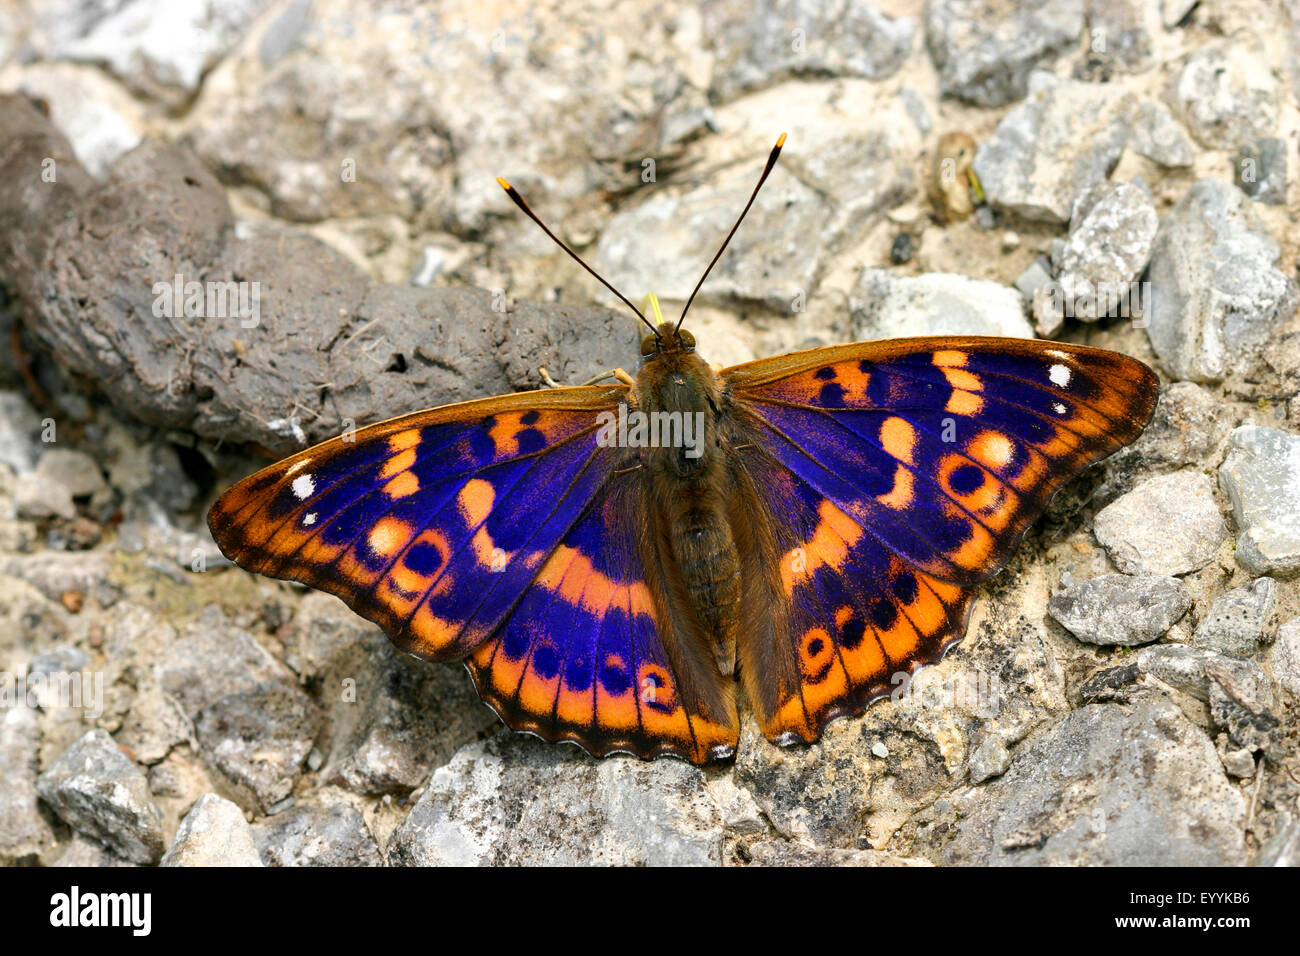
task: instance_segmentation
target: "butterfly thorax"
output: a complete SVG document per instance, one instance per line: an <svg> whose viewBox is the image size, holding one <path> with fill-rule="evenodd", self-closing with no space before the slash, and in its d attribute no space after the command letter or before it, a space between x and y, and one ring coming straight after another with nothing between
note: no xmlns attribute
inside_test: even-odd
<svg viewBox="0 0 1300 956"><path fill-rule="evenodd" d="M659 549L673 586L679 588L696 617L692 629L708 644L723 674L730 674L734 668L736 623L741 590L740 566L731 524L732 493L722 413L722 394L717 374L690 349L666 348L650 356L638 373L635 392L639 410L650 416L667 414L682 424L678 433L690 439L675 446L642 448L640 454L646 477L649 513L655 547Z"/></svg>

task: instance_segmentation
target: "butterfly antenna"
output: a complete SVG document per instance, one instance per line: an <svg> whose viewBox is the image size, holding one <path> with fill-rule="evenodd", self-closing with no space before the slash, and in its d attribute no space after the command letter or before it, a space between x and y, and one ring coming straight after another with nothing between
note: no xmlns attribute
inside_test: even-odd
<svg viewBox="0 0 1300 956"><path fill-rule="evenodd" d="M712 269L717 263L754 202L758 193L774 167L786 139L786 134L782 133L778 139L768 158L762 174L743 210L706 269L688 299L674 330L679 330L693 301Z"/></svg>
<svg viewBox="0 0 1300 956"><path fill-rule="evenodd" d="M505 178L497 177L496 181L500 185L515 204L544 231L546 235L636 314L641 321L653 332L658 335L657 329L635 305L594 270L569 246L551 231L531 209L515 188Z"/></svg>

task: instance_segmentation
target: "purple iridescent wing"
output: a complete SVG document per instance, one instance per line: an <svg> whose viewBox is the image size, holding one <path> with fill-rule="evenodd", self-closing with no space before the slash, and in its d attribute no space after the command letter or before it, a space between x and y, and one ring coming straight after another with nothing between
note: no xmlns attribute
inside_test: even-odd
<svg viewBox="0 0 1300 956"><path fill-rule="evenodd" d="M723 372L740 439L740 474L769 500L781 503L764 516L760 538L772 541L774 574L753 566L747 573L758 602L769 609L742 651L742 674L766 735L775 740L813 740L833 717L855 712L896 686L897 676L936 661L963 633L977 584L1000 569L1054 492L1082 469L1136 438L1149 419L1156 401L1157 379L1144 364L1117 353L1053 342L968 336L886 341L814 350L740 366Z"/></svg>
<svg viewBox="0 0 1300 956"><path fill-rule="evenodd" d="M577 743L592 752L674 753L702 762L734 740L734 716L716 688L686 671L693 663L671 648L671 627L656 627L666 613L663 595L651 593L630 528L635 524L635 473L618 473L619 450L597 446L598 415L627 400L626 386L609 385L519 394L449 406L395 419L305 450L236 484L212 506L208 523L221 550L241 567L273 577L294 580L339 596L358 613L380 625L399 647L430 662L465 659L481 695L511 727Z"/></svg>

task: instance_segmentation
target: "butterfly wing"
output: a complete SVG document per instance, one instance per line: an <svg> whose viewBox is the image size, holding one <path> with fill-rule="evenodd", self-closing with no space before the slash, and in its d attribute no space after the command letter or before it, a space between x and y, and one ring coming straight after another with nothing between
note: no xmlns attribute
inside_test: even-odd
<svg viewBox="0 0 1300 956"><path fill-rule="evenodd" d="M619 470L621 449L599 447L599 417L629 398L624 385L549 390L462 403L394 419L302 451L234 485L211 508L208 524L222 552L247 570L300 582L340 597L356 612L380 625L399 647L427 661L466 659L481 695L512 728L578 743L597 755L624 749L644 756L674 752L700 761L734 737L716 682L692 670L693 660L665 647L673 632L655 621L668 618L667 601L648 584L631 529L636 523L636 473Z"/></svg>
<svg viewBox="0 0 1300 956"><path fill-rule="evenodd" d="M597 756L620 751L647 757L671 754L699 763L733 754L739 734L733 689L698 650L708 645L693 632L693 618L666 600L664 570L652 546L640 473L630 468L612 478L554 551L541 562L539 573L499 633L478 647L467 662L480 694L512 728L528 731L550 741L574 741Z"/></svg>
<svg viewBox="0 0 1300 956"><path fill-rule="evenodd" d="M901 339L820 349L742 365L722 372L736 425L738 469L764 499L782 504L758 516L757 539L771 544L742 571L762 611L748 631L740 670L766 736L781 742L816 739L829 719L856 712L898 685L896 676L937 660L963 634L977 585L1000 569L1054 492L1082 469L1136 438L1151 416L1158 388L1154 374L1142 363L1116 353L1054 342L968 337Z"/></svg>

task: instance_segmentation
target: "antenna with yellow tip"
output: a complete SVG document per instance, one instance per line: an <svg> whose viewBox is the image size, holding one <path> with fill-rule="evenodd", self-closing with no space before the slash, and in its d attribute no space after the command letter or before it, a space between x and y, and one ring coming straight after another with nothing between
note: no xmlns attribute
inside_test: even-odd
<svg viewBox="0 0 1300 956"><path fill-rule="evenodd" d="M696 295L714 266L718 261L754 202L758 193L774 167L786 140L786 133L781 133L767 160L764 170L743 210L698 282L687 301L673 331L679 330Z"/></svg>
<svg viewBox="0 0 1300 956"><path fill-rule="evenodd" d="M657 329L636 306L593 269L572 249L549 229L531 209L515 188L505 178L497 177L496 181L519 208L531 219L558 245L580 265L600 282L633 311L643 323L658 335Z"/></svg>

